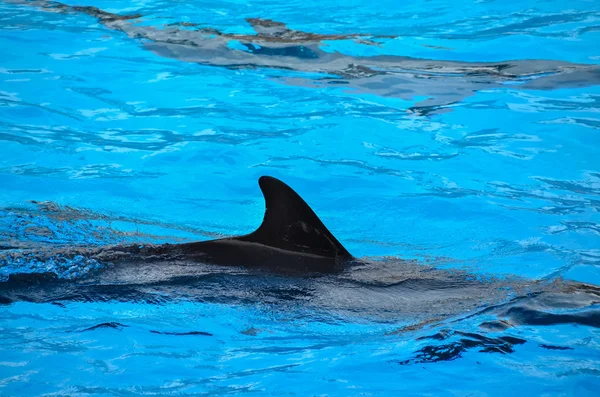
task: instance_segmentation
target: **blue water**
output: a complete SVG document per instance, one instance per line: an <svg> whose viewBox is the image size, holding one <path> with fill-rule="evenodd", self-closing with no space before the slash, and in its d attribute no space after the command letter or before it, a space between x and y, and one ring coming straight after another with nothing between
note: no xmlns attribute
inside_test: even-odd
<svg viewBox="0 0 600 397"><path fill-rule="evenodd" d="M256 180L270 174L293 186L343 244L357 257L414 259L424 265L496 276L600 285L600 89L597 84L542 90L526 89L509 82L477 90L429 114L411 111L423 99L380 96L341 87L290 83L286 78L316 78L312 72L263 68L228 68L181 61L150 52L140 42L86 14L50 12L31 4L0 0L0 244L5 251L44 250L60 247L192 241L251 232L262 220L264 205ZM480 324L497 319L486 311L463 310L443 319L398 315L382 319L313 304L280 304L268 298L245 301L189 300L36 303L18 302L0 306L0 396L122 396L155 395L195 396L237 394L318 396L456 395L463 396L597 395L600 386L600 328L582 324L519 325L502 330L485 330ZM442 0L409 2L223 1L88 1L84 3L116 14L143 14L139 25L159 27L176 22L193 22L228 33L254 34L245 18L259 17L285 22L291 29L322 34L396 35L372 46L349 39L321 43L325 51L353 56L395 55L424 59L475 62L540 59L600 65L600 7L596 1L478 1ZM99 265L87 259L12 262L2 257L0 281L13 273L55 271L65 278L83 277ZM580 314L598 310L598 299L586 305L545 307L546 312ZM465 347L449 359L425 359L422 353L433 344L446 349ZM481 347L481 337L498 349L491 351ZM401 328L425 321L424 327ZM503 344L507 336L519 342Z"/></svg>

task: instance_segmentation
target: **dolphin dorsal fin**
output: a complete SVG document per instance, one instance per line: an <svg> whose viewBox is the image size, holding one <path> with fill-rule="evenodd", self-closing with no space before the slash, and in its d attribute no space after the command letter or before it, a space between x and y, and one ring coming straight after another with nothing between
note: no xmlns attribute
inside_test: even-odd
<svg viewBox="0 0 600 397"><path fill-rule="evenodd" d="M251 234L237 238L239 240L257 243L293 252L299 252L333 258L340 261L351 258L351 255L332 234L303 199L290 187L278 179L266 176L262 176L259 180L259 184L265 199L266 209L263 221L259 228Z"/></svg>

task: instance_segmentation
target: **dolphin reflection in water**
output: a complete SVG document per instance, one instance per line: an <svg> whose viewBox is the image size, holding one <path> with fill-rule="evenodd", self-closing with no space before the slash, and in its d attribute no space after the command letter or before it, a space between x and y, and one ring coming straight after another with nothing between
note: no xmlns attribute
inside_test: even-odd
<svg viewBox="0 0 600 397"><path fill-rule="evenodd" d="M90 6L71 6L59 2L42 0L3 0L11 3L33 6L49 12L85 14L94 17L108 29L119 31L140 42L143 47L160 56L193 63L234 69L245 68L279 69L316 74L321 77L289 77L280 79L288 84L316 87L332 86L345 87L353 92L399 98L412 101L418 98L425 98L410 108L420 114L439 111L445 106L458 102L480 90L502 87L507 84L514 88L545 90L593 86L600 83L600 68L596 65L578 64L552 60L509 60L501 62L467 62L421 59L394 55L352 56L337 52L324 51L322 47L327 41L352 40L365 45L376 45L378 41L395 38L392 36L381 36L362 34L316 34L289 29L285 24L267 19L248 18L247 22L254 28L256 34L230 34L209 28L198 28L198 24L182 23L160 27L138 25L143 15L118 15Z"/></svg>

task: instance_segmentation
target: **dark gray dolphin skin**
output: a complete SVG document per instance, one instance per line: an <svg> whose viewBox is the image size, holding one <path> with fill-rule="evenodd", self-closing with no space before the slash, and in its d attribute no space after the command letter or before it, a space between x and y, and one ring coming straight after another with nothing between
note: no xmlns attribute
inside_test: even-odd
<svg viewBox="0 0 600 397"><path fill-rule="evenodd" d="M345 263L351 260L352 256L332 234L308 205L293 189L278 179L263 175L258 181L265 199L266 209L263 221L259 228L252 233L243 236L168 246L164 246L189 260L210 264L238 266L269 269L275 271L309 273L331 273L343 270Z"/></svg>
<svg viewBox="0 0 600 397"><path fill-rule="evenodd" d="M525 59L496 62L470 62L424 59L395 55L353 56L335 51L326 51L322 48L329 41L350 40L367 45L379 45L382 39L392 39L396 36L361 34L318 34L290 29L284 23L260 18L249 18L245 20L254 28L255 34L232 34L209 28L199 28L198 24L186 22L159 27L137 24L144 17L140 14L121 15L108 12L92 6L73 6L54 1L42 0L1 0L8 3L34 7L44 11L66 14L84 14L95 18L106 28L121 32L138 41L146 49L159 56L197 64L234 69L248 69L257 68L285 70L310 73L311 76L277 77L278 81L291 85L322 88L326 86L338 87L352 92L409 100L424 98L409 109L415 113L426 114L447 110L449 105L459 102L481 90L496 88L509 84L511 89L547 90L586 87L600 84L600 66L592 64L578 64L565 61Z"/></svg>

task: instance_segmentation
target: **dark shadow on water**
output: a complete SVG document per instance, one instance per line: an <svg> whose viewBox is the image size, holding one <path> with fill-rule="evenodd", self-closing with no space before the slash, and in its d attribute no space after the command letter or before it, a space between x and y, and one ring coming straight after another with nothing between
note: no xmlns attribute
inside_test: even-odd
<svg viewBox="0 0 600 397"><path fill-rule="evenodd" d="M107 323L102 323L85 329L81 330L81 332L90 331L98 329L105 329L107 328L119 330L129 326L116 322L105 322Z"/></svg>
<svg viewBox="0 0 600 397"><path fill-rule="evenodd" d="M430 363L442 361L451 361L460 358L466 351L478 348L478 352L485 353L496 353L505 354L514 352L513 346L527 343L524 339L508 336L503 336L496 338L492 338L477 334L464 332L443 330L433 335L424 337L417 338L417 340L429 340L444 341L457 338L458 340L440 345L429 345L422 348L417 351L414 358L407 360L397 362L401 365L419 363Z"/></svg>

